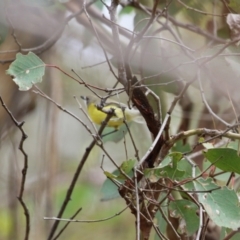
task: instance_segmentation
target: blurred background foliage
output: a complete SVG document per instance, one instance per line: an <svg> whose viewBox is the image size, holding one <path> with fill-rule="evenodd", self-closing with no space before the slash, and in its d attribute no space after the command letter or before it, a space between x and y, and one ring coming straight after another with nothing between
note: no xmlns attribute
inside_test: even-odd
<svg viewBox="0 0 240 240"><path fill-rule="evenodd" d="M99 35L97 40L91 25L84 13L66 22L67 17L81 9L83 2L79 0L65 1L37 0L33 1L1 0L0 8L0 95L17 120L25 122L24 129L28 137L24 143L24 148L28 155L29 165L24 194L24 200L29 209L31 217L31 228L30 239L46 239L52 224L52 220L43 220L43 218L56 216L77 166L92 138L85 128L67 114L60 111L53 104L30 91L20 92L14 82L5 73L18 51L26 54L31 50L39 55L45 63L56 65L73 75L72 68L88 83L103 88L111 88L115 83L98 40L102 42L112 63L116 65L113 54L114 44L111 38L110 23L102 16L109 17L106 7L99 1L93 1L88 7L88 11ZM225 21L226 13L233 11L238 14L240 7L238 1L191 0L181 1L159 1L159 9L166 7L169 19L176 28L183 25L179 32L186 47L195 49L196 57L203 48L225 43L225 39L230 39L229 29ZM23 157L18 148L21 135L7 114L4 108L0 106L0 198L0 239L11 240L23 239L25 228L23 211L17 199L19 192L23 162ZM135 74L148 78L144 81L162 100L162 109L166 110L172 101L173 95L180 91L182 80L191 79L195 66L174 70L174 65L187 61L186 55L181 55L179 49L172 47L170 42L157 39L147 39L138 44L142 50L136 54L131 61L131 66ZM99 148L94 147L81 175L64 217L69 219L78 208L83 207L76 219L95 220L113 216L125 207L125 203L121 198L108 201L101 201L102 196L101 187L106 178L100 167L103 155ZM119 216L107 221L94 223L71 223L59 239L133 239L135 234L134 225L134 218L127 209ZM78 84L55 69L48 68L43 83L38 85L43 91L62 106L78 116L91 127L86 117L79 108L74 96L86 95L90 93L84 86ZM146 24L147 13L141 10L140 6L147 10L152 7L153 1L124 1L118 9L118 23L131 31L140 31ZM200 102L200 96L196 96L195 87L191 87L189 98L194 106L190 111L177 106L174 113L175 119L171 130L174 134L179 127L183 112L192 126L202 125L198 120L209 122L209 116L201 112L203 106ZM148 148L151 142L146 126L133 123L131 127L141 156ZM119 142L106 142L106 149L119 165L126 158L124 139ZM231 105L229 101L220 104L213 101L219 95L209 87L206 91L210 101L228 117L233 119L233 110L230 115L226 110ZM158 25L154 25L148 33L149 37L159 33L161 37L172 38L166 20ZM128 159L135 159L134 150L127 135L126 140ZM123 31L121 39L124 48L132 35L127 31ZM103 169L112 172L114 167L105 156ZM118 98L125 103L128 97L122 93ZM154 76L157 68L161 74ZM214 19L212 13L220 16ZM172 80L174 84L164 84ZM110 5L110 0L104 2ZM236 89L236 84L230 86ZM104 92L99 91L103 96Z"/></svg>

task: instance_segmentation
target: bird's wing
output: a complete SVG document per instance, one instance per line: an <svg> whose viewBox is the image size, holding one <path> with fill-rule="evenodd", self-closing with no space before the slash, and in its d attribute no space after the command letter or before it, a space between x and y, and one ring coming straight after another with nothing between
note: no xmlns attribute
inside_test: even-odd
<svg viewBox="0 0 240 240"><path fill-rule="evenodd" d="M108 111L111 109L114 109L114 114L112 118L110 119L112 120L116 119L116 121L120 119L124 119L124 113L123 113L125 109L124 107L120 107L118 103L110 102L112 103L108 102L110 103L106 103L104 107L103 106L103 110L107 112Z"/></svg>

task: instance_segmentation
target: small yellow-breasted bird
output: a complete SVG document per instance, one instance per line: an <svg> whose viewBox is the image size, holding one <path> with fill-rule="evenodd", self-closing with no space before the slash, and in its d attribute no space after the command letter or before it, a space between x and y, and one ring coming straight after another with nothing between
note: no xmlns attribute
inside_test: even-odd
<svg viewBox="0 0 240 240"><path fill-rule="evenodd" d="M107 112L108 112L112 109L114 109L114 113L112 117L110 119L107 124L107 127L112 127L116 129L118 129L124 122L125 119L127 123L128 122L133 121L135 122L142 123L145 121L144 120L140 113L137 109L133 108L130 109L127 105L111 100L108 99L103 105L101 111L98 106L101 106L98 98L94 96L81 96L81 97L85 102L87 107L87 111L89 116L93 122L99 125L105 120L107 116Z"/></svg>

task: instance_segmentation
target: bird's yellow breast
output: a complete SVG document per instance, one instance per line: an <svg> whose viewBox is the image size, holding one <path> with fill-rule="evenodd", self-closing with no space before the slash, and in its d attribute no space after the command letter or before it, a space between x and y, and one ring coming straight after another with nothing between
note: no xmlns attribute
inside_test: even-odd
<svg viewBox="0 0 240 240"><path fill-rule="evenodd" d="M107 114L103 112L104 111L109 111L110 109L114 109L114 114L110 119L107 124L108 127L112 127L117 129L119 127L123 124L124 118L124 114L122 109L113 105L108 105L103 107L103 110L103 111L100 110L98 110L98 109L94 103L92 103L88 105L88 113L93 122L99 125L106 119L107 115ZM128 120L127 118L126 120Z"/></svg>

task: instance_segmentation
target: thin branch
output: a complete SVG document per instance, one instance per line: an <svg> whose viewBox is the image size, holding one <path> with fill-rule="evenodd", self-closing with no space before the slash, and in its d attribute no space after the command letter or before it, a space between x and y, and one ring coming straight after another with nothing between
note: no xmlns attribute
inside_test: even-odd
<svg viewBox="0 0 240 240"><path fill-rule="evenodd" d="M75 74L79 77L81 81L80 81L76 78L66 72L56 65L46 64L45 63L45 67L47 67L54 68L58 70L62 73L75 81L80 84L83 85L89 89L92 88L99 90L106 91L106 89L104 88L97 87L93 85L89 84L88 84L77 74L76 73L74 70L72 70L74 73Z"/></svg>
<svg viewBox="0 0 240 240"><path fill-rule="evenodd" d="M196 51L180 43L167 38L162 37L150 36L143 36L142 39L156 39L163 40L169 42L170 42L179 46L186 49L187 50L193 52L194 52Z"/></svg>
<svg viewBox="0 0 240 240"><path fill-rule="evenodd" d="M140 160L139 155L139 150L138 150L135 142L129 127L126 121L124 119L124 123L127 129L132 143L135 151L135 156L138 161Z"/></svg>
<svg viewBox="0 0 240 240"><path fill-rule="evenodd" d="M139 203L140 205L139 197L138 188L138 184L137 171L135 166L134 171L134 180L135 190L136 206L136 234L137 235L136 238L138 240L140 240L141 234L140 228L141 224L140 219L140 208Z"/></svg>
<svg viewBox="0 0 240 240"><path fill-rule="evenodd" d="M67 192L61 207L59 212L57 216L58 219L61 218L68 204L71 199L71 197L79 176L82 170L84 165L87 160L90 153L93 148L97 143L96 139L94 139L86 149L86 150L75 172L72 180L70 184ZM98 132L98 136L100 136L108 122L114 113L114 111L111 111L113 112L107 115ZM48 237L48 240L51 240L54 235L55 231L56 231L59 224L59 221L57 220L56 219L51 229L50 233Z"/></svg>
<svg viewBox="0 0 240 240"><path fill-rule="evenodd" d="M173 17L168 14L163 12L162 10L158 8L157 11L158 14L161 14L162 12L162 16L166 18L169 21L175 26L180 27L182 28L190 31L203 36L212 41L216 43L220 43L224 44L229 42L219 37L217 37L210 33L201 29L201 28L194 25L192 25L188 23L183 23L177 20ZM151 13L152 9L150 8L144 7L143 5L136 1L132 1L129 5L141 10L149 15L151 15Z"/></svg>
<svg viewBox="0 0 240 240"><path fill-rule="evenodd" d="M58 107L58 108L72 117L82 124L90 134L93 138L93 140L97 146L101 148L106 155L114 165L115 167L119 169L119 170L126 178L127 179L131 180L131 178L124 172L119 168L117 164L109 154L105 148L104 149L103 143L101 139L99 133L101 132L102 134L103 128L101 131L102 126L106 127L106 120L102 122L102 124L98 131L97 135L94 135L91 131L89 127L80 119L75 115L66 109L49 97L44 93L35 85L34 87L39 90L37 91L32 91L37 94L38 94L42 97L48 100ZM111 116L108 120L112 117L112 114L114 114L114 109L110 109L109 111L105 112L108 115L106 116L111 115Z"/></svg>
<svg viewBox="0 0 240 240"><path fill-rule="evenodd" d="M66 229L70 223L71 222L67 222L64 226L55 237L53 240L55 240L59 238L60 236ZM78 209L74 215L70 218L71 220L75 218L82 209L82 207Z"/></svg>
<svg viewBox="0 0 240 240"><path fill-rule="evenodd" d="M222 239L224 240L228 240L232 239L232 237L236 234L240 232L240 231L239 227L237 230L234 230L229 233L225 238Z"/></svg>
<svg viewBox="0 0 240 240"><path fill-rule="evenodd" d="M130 60L133 47L135 42L137 42L142 38L145 33L149 28L152 24L154 20L157 17L155 16L157 9L157 7L159 0L156 0L153 6L152 15L151 13L150 18L146 26L142 30L139 34L134 37L134 33L132 36L131 40L130 40L128 45L126 49L125 60L126 64L128 65L130 64ZM128 89L127 87L128 93L130 93L130 85L128 85ZM131 83L127 83L129 84Z"/></svg>
<svg viewBox="0 0 240 240"><path fill-rule="evenodd" d="M223 123L226 127L229 126L229 123L224 120L215 113L214 112L208 103L205 96L203 88L202 83L200 76L200 71L198 71L198 81L201 94L202 100L204 104L208 110L211 115L218 120Z"/></svg>
<svg viewBox="0 0 240 240"><path fill-rule="evenodd" d="M145 154L140 160L138 164L138 167L140 167L147 159L157 144L160 138L161 137L167 123L170 116L168 113L165 118L157 135L155 139L154 140L154 141Z"/></svg>
<svg viewBox="0 0 240 240"><path fill-rule="evenodd" d="M83 8L86 15L91 26L92 26L93 32L94 32L97 39L102 49L106 60L108 64L110 70L115 78L118 79L118 78L115 73L112 67L110 62L106 51L98 35L98 33L86 9L86 3L84 0L83 4Z"/></svg>
<svg viewBox="0 0 240 240"><path fill-rule="evenodd" d="M59 104L49 97L43 92L35 85L34 87L38 90L37 91L33 90L34 93L41 96L42 97L51 102L62 111L64 112L82 124L85 128L90 134L90 135L94 137L95 136L91 131L89 127L79 118L74 114L68 110L63 107Z"/></svg>
<svg viewBox="0 0 240 240"><path fill-rule="evenodd" d="M199 215L200 217L199 222L199 226L196 238L196 240L200 240L201 234L202 236L203 226L204 226L203 223L204 219L202 218L204 217L203 214L204 210L201 204L200 203Z"/></svg>
<svg viewBox="0 0 240 240"><path fill-rule="evenodd" d="M165 214L161 208L161 206L158 206L158 210L160 211L163 218L171 228L171 229L174 233L177 238L181 240L181 238L178 233L174 227L171 222Z"/></svg>
<svg viewBox="0 0 240 240"><path fill-rule="evenodd" d="M203 15L209 15L214 17L215 16L221 17L221 18L227 15L225 14L217 14L203 11L189 6L182 1L181 0L177 0L180 4L184 6L184 8L187 8L185 9L190 10Z"/></svg>
<svg viewBox="0 0 240 240"><path fill-rule="evenodd" d="M170 124L169 120L172 112L175 107L177 103L181 98L188 88L193 81L195 81L195 78L194 78L189 82L187 83L180 94L174 98L174 100L171 105L166 115L159 131L156 138L155 137L154 141L148 150L145 154L140 161L138 165L139 166L144 162L145 162L148 157L152 151L155 147L159 139L162 135L165 128L167 124ZM165 156L166 152L164 152L162 156L163 157Z"/></svg>
<svg viewBox="0 0 240 240"><path fill-rule="evenodd" d="M173 146L173 144L180 140L196 135L197 136L202 136L200 135L208 136L212 137L217 136L220 138L225 137L232 140L240 140L240 134L236 133L228 132L219 130L203 128L196 128L198 129L186 130L188 131L181 132L173 136L172 137L169 141L166 142L166 145Z"/></svg>
<svg viewBox="0 0 240 240"><path fill-rule="evenodd" d="M85 110L84 112L84 109L83 109L81 104L78 99L78 97L77 99L75 95L74 98L77 102L79 107L79 108L88 119L92 126L96 134L97 134L97 129L95 125Z"/></svg>
<svg viewBox="0 0 240 240"><path fill-rule="evenodd" d="M115 44L115 55L117 60L118 78L117 78L125 88L128 82L127 80L127 76L125 67L123 53L120 40L119 33L119 29L117 25L115 24L111 24L112 33L113 41ZM114 23L116 23L116 12L118 4L118 1L116 0L112 0L111 2L111 6L109 7L105 5L108 9L110 16L111 21Z"/></svg>
<svg viewBox="0 0 240 240"><path fill-rule="evenodd" d="M128 209L129 206L126 206L124 209L117 213L112 216L105 218L94 220L83 220L69 219L54 217L44 217L44 220L48 220L63 221L67 221L68 223L72 222L77 223L97 223L107 221L112 219L120 215L127 209ZM52 239L54 240L57 238Z"/></svg>
<svg viewBox="0 0 240 240"><path fill-rule="evenodd" d="M23 207L26 223L25 234L25 238L23 239L27 240L29 239L30 227L30 216L28 208L23 199L23 197L25 186L26 179L28 167L28 156L23 147L24 141L26 140L27 136L24 130L23 131L23 126L24 122L18 122L15 118L11 112L7 107L4 102L1 96L0 97L0 101L3 107L7 113L10 117L13 122L20 131L22 136L19 145L19 149L22 153L24 157L24 165L22 170L22 174L21 185L18 197L17 198L22 206Z"/></svg>
<svg viewBox="0 0 240 240"><path fill-rule="evenodd" d="M71 199L71 196L75 187L78 178L89 155L92 149L95 145L97 145L101 146L102 145L98 142L101 141L99 137L102 133L107 123L113 115L115 111L109 111L98 132L97 137L92 134L91 134L94 139L93 140L89 146L90 147L87 147L85 152L76 170L72 180L70 184L64 200L61 207L59 212L57 218L61 218L68 204ZM91 132L89 128L88 128L86 124L73 114L62 107L53 100L46 95L39 89L38 88L38 92L35 92L53 103L61 110L73 117L85 126L86 129ZM48 238L48 240L50 240L53 238L55 231L56 231L59 224L59 221L56 220L53 225L50 231Z"/></svg>
<svg viewBox="0 0 240 240"><path fill-rule="evenodd" d="M125 153L125 158L128 159L129 159L128 156L127 146L126 143L126 139L124 131L123 130L123 135L124 141L123 141Z"/></svg>
<svg viewBox="0 0 240 240"><path fill-rule="evenodd" d="M146 210L146 212L149 218L156 233L160 238L160 239L162 238L166 240L170 240L165 236L164 236L163 232L162 234L161 231L160 232L159 227L155 225L153 217L151 215L145 202L143 202L144 206L144 207ZM147 200L149 200L147 196L143 193L144 198ZM153 189L149 190L152 191L152 190ZM154 204L153 202L152 204Z"/></svg>

